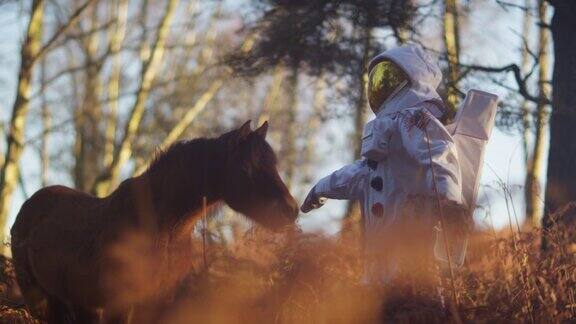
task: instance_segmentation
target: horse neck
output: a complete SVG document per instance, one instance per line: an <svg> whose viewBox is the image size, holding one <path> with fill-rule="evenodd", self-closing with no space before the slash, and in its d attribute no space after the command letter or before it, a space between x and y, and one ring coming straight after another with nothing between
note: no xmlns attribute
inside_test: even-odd
<svg viewBox="0 0 576 324"><path fill-rule="evenodd" d="M140 177L143 188L149 188L149 193L143 193L149 195L156 218L156 224L162 228L172 228L181 223L186 223L189 219L200 215L204 206L204 199L206 199L206 208L211 206L223 199L223 181L222 172L224 168L222 153L218 145L208 140L191 144L190 150L183 150L183 154L174 156L163 163L152 165L150 169Z"/></svg>

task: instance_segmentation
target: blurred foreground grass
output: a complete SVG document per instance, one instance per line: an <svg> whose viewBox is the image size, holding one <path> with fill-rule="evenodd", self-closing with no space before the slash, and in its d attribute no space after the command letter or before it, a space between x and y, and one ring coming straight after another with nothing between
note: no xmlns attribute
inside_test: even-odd
<svg viewBox="0 0 576 324"><path fill-rule="evenodd" d="M155 306L146 308L147 314L134 314L144 316L154 316L161 323L317 323L452 322L451 316L444 313L431 289L413 289L409 292L395 289L378 290L361 285L361 261L357 239L353 237L339 238L310 234L303 234L289 242L264 231L253 230L233 245L225 248L214 243L207 249L207 265L203 263L202 248L198 248L195 269L174 296ZM576 284L576 255L571 233L550 233L551 247L549 252L540 252L539 233L533 230L518 234L485 232L474 234L471 238L466 266L456 273L460 315L465 322L563 322L575 319L574 288ZM21 303L8 258L3 258L0 276L0 323L34 323Z"/></svg>

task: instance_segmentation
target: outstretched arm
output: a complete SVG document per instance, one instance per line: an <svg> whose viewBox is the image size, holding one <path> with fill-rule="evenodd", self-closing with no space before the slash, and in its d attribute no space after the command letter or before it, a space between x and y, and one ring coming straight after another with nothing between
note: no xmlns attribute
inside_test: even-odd
<svg viewBox="0 0 576 324"><path fill-rule="evenodd" d="M359 160L349 165L347 165L320 180L311 190L301 208L302 212L307 212L315 208L319 208L324 202L322 198L339 199L357 199L362 195L363 182L368 168L365 160Z"/></svg>

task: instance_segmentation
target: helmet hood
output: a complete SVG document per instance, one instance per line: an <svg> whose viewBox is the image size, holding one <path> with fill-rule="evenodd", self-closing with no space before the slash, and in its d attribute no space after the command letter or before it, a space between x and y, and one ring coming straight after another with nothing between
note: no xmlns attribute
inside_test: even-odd
<svg viewBox="0 0 576 324"><path fill-rule="evenodd" d="M409 79L409 84L400 91L383 103L379 109L375 109L378 114L387 114L396 112L404 109L413 107L427 101L433 101L439 104L440 108L445 106L436 90L440 84L442 78L442 74L436 59L426 52L420 46L414 45L406 45L385 51L372 59L369 64L368 72L370 73L375 65L383 61L390 61L394 63L403 70Z"/></svg>

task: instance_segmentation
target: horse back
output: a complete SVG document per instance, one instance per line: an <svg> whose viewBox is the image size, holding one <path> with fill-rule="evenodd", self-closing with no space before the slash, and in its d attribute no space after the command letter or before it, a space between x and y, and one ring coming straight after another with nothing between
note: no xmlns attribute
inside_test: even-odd
<svg viewBox="0 0 576 324"><path fill-rule="evenodd" d="M49 186L39 190L23 204L15 220L10 232L13 239L20 240L26 240L31 230L41 223L44 218L50 216L54 209L61 206L62 202L78 200L86 200L95 199L91 195L63 186Z"/></svg>

